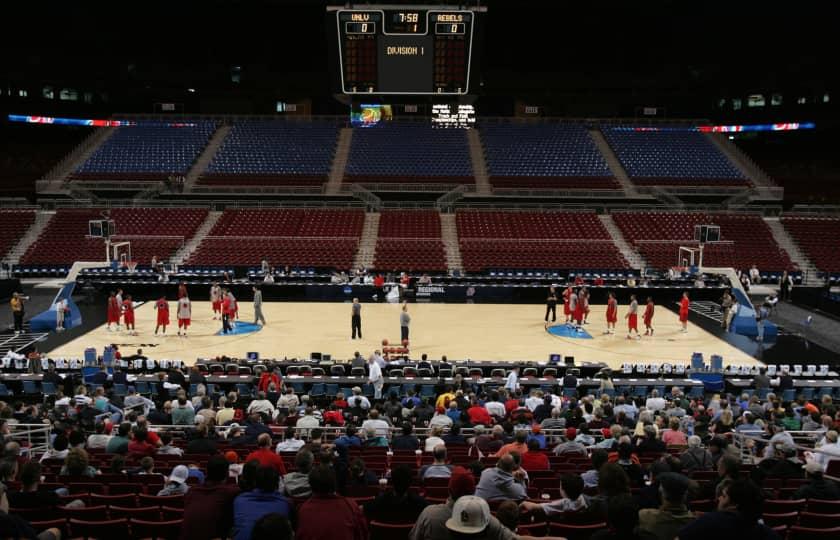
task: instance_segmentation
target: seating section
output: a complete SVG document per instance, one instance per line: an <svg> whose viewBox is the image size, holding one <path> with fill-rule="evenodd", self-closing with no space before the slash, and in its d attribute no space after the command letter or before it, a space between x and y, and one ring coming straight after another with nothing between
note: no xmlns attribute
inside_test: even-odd
<svg viewBox="0 0 840 540"><path fill-rule="evenodd" d="M440 217L437 211L425 210L383 210L380 215L374 265L376 269L383 270L444 271L447 269L444 244L441 239L441 226Z"/></svg>
<svg viewBox="0 0 840 540"><path fill-rule="evenodd" d="M193 236L207 216L207 208L119 208L110 210L110 218L114 220L118 234L112 240L130 240L132 258L136 261L148 264L153 256L164 261ZM78 261L102 261L104 257L104 246L102 238L89 238L88 220L102 218L103 209L98 208L58 210L39 237L21 258L21 264L42 264L51 265L68 264Z"/></svg>
<svg viewBox="0 0 840 540"><path fill-rule="evenodd" d="M628 263L621 254L595 213L583 212L547 212L461 211L456 214L460 248L465 270L476 272L492 269L628 269Z"/></svg>
<svg viewBox="0 0 840 540"><path fill-rule="evenodd" d="M329 173L336 146L338 129L335 124L322 122L288 122L274 121L258 122L240 122L233 126L199 181L199 185L317 185L325 182Z"/></svg>
<svg viewBox="0 0 840 540"><path fill-rule="evenodd" d="M624 127L603 127L602 132L630 178L634 183L644 185L744 185L749 183L736 167L726 158L703 133L688 131L647 131Z"/></svg>
<svg viewBox="0 0 840 540"><path fill-rule="evenodd" d="M238 209L225 211L207 237L188 260L188 264L207 265L257 265L264 259L276 266L302 266L346 269L352 266L365 218L363 210L296 209Z"/></svg>
<svg viewBox="0 0 840 540"><path fill-rule="evenodd" d="M697 247L694 237L694 226L700 224L720 225L722 244L705 244L703 265L713 267L733 267L737 269L748 270L753 263L762 271L793 270L793 265L788 255L776 242L769 228L760 216L745 214L709 214L697 212L671 213L665 212L616 212L611 215L627 241L634 245L650 267L663 269L677 265L680 246Z"/></svg>
<svg viewBox="0 0 840 540"><path fill-rule="evenodd" d="M354 130L345 175L345 182L370 183L381 183L392 182L460 184L474 182L466 132L462 130L434 129L426 125L391 124L372 128Z"/></svg>
<svg viewBox="0 0 840 540"><path fill-rule="evenodd" d="M72 176L74 180L161 180L172 174L186 174L203 150L216 129L216 124L207 122L199 122L177 126L169 124L151 125L118 128L79 168Z"/></svg>
<svg viewBox="0 0 840 540"><path fill-rule="evenodd" d="M840 272L840 237L838 233L840 229L840 218L811 217L799 216L782 217L783 225L814 265L823 272Z"/></svg>
<svg viewBox="0 0 840 540"><path fill-rule="evenodd" d="M35 221L36 213L32 210L2 210L0 213L0 258L4 257L18 242Z"/></svg>
<svg viewBox="0 0 840 540"><path fill-rule="evenodd" d="M479 129L491 184L496 187L521 188L570 189L616 189L620 186L613 177L606 162L593 142L584 126L567 124L544 124L530 125L508 124L489 124Z"/></svg>

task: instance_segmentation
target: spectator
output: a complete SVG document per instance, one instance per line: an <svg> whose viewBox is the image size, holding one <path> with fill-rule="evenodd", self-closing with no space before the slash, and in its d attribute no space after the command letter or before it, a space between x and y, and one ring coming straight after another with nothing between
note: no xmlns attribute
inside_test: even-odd
<svg viewBox="0 0 840 540"><path fill-rule="evenodd" d="M575 440L577 436L577 431L574 427L570 427L565 430L565 435L562 442L555 447L553 451L554 455L575 454L580 454L584 456L588 455L588 450L582 443Z"/></svg>
<svg viewBox="0 0 840 540"><path fill-rule="evenodd" d="M550 470L550 465L548 457L545 453L541 451L540 445L537 439L532 438L527 441L528 451L522 454L522 468L527 472L542 470Z"/></svg>
<svg viewBox="0 0 840 540"><path fill-rule="evenodd" d="M405 422L402 426L402 434L394 437L391 444L391 448L394 450L408 450L413 451L419 449L421 444L418 438L413 435L413 428L410 422Z"/></svg>
<svg viewBox="0 0 840 540"><path fill-rule="evenodd" d="M266 394L264 390L257 393L257 398L251 401L247 409L247 414L260 414L264 419L269 420L275 417L275 407L270 401L266 399Z"/></svg>
<svg viewBox="0 0 840 540"><path fill-rule="evenodd" d="M675 416L671 416L668 421L669 429L662 433L662 442L667 446L683 446L687 445L687 438L685 433L680 430L680 422L679 418Z"/></svg>
<svg viewBox="0 0 840 540"><path fill-rule="evenodd" d="M388 447L388 441L386 437L378 434L376 428L370 425L365 432L365 438L363 442L363 447Z"/></svg>
<svg viewBox="0 0 840 540"><path fill-rule="evenodd" d="M86 447L89 449L100 449L104 450L107 446L111 438L110 435L105 434L105 424L102 422L97 422L94 427L94 434L89 435L86 442Z"/></svg>
<svg viewBox="0 0 840 540"><path fill-rule="evenodd" d="M279 514L271 513L260 518L254 525L252 533L251 540L294 540L294 533L289 519L285 516Z"/></svg>
<svg viewBox="0 0 840 540"><path fill-rule="evenodd" d="M350 466L348 481L348 485L353 486L368 486L377 485L379 481L378 477L374 472L367 468L364 460L360 458L356 458L352 462Z"/></svg>
<svg viewBox="0 0 840 540"><path fill-rule="evenodd" d="M253 527L256 521L265 515L275 513L288 517L291 515L292 508L288 500L278 492L279 478L277 470L269 465L258 468L255 484L255 489L242 493L236 497L233 504L234 512L234 540L250 540Z"/></svg>
<svg viewBox="0 0 840 540"><path fill-rule="evenodd" d="M758 521L762 513L763 497L760 489L750 481L741 479L733 482L724 487L718 500L717 511L706 513L680 530L677 537L681 540L706 540L714 538L748 538L752 540L779 539L778 535L772 530Z"/></svg>
<svg viewBox="0 0 840 540"><path fill-rule="evenodd" d="M309 435L310 429L320 427L320 421L315 416L313 407L307 407L304 411L304 415L296 420L296 426L301 436L306 437Z"/></svg>
<svg viewBox="0 0 840 540"><path fill-rule="evenodd" d="M305 445L305 442L298 437L297 430L293 427L290 426L286 428L284 439L278 443L275 449L276 453L287 452L296 452Z"/></svg>
<svg viewBox="0 0 840 540"><path fill-rule="evenodd" d="M156 452L156 447L148 442L148 433L146 429L142 428L135 428L133 434L133 438L128 445L128 452L129 456L134 457L153 456Z"/></svg>
<svg viewBox="0 0 840 540"><path fill-rule="evenodd" d="M474 397L472 397L470 406L466 412L470 423L474 426L482 425L483 426L490 426L493 422L487 409L479 403L479 401Z"/></svg>
<svg viewBox="0 0 840 540"><path fill-rule="evenodd" d="M8 498L10 507L17 509L38 509L51 510L60 504L62 504L58 494L52 490L40 490L41 470L40 464L36 462L28 462L22 468L20 476L21 478L21 490L18 492L8 492ZM77 502L73 507L84 506L82 502L80 506Z"/></svg>
<svg viewBox="0 0 840 540"><path fill-rule="evenodd" d="M140 468L137 474L146 476L150 475L163 476L158 473L154 472L155 465L154 458L148 456L144 456L140 461Z"/></svg>
<svg viewBox="0 0 840 540"><path fill-rule="evenodd" d="M201 454L212 455L217 453L217 446L215 441L209 438L209 431L207 425L201 424L195 429L195 437L187 443L186 453L191 454Z"/></svg>
<svg viewBox="0 0 840 540"><path fill-rule="evenodd" d="M445 538L452 537L446 526L447 521L453 516L454 503L465 496L472 495L475 489L475 483L473 475L463 467L456 467L453 472L448 485L449 497L446 503L427 506L420 515L409 534L409 540L419 540ZM485 537L501 540L512 540L517 537L505 528L494 516L490 515L485 530Z"/></svg>
<svg viewBox="0 0 840 540"><path fill-rule="evenodd" d="M297 395L296 395L292 386L288 386L286 389L286 393L279 398L277 402L277 409L285 409L291 411L296 409L300 406L300 401Z"/></svg>
<svg viewBox="0 0 840 540"><path fill-rule="evenodd" d="M163 488L158 492L157 496L184 495L189 491L189 487L186 482L189 475L189 470L187 466L183 465L179 465L174 467Z"/></svg>
<svg viewBox="0 0 840 540"><path fill-rule="evenodd" d="M840 489L835 482L827 481L823 476L823 472L822 465L816 462L810 461L805 466L805 470L808 483L800 486L794 494L793 499L800 499L840 500Z"/></svg>
<svg viewBox="0 0 840 540"><path fill-rule="evenodd" d="M425 446L424 450L427 452L433 452L434 448L439 445L445 445L445 441L441 437L443 429L439 426L435 426L430 429L429 436L425 440Z"/></svg>
<svg viewBox="0 0 840 540"><path fill-rule="evenodd" d="M390 430L390 426L388 422L380 418L379 411L375 409L370 410L368 420L364 421L361 427L365 432L369 431L372 427L378 437L383 437L387 438Z"/></svg>
<svg viewBox="0 0 840 540"><path fill-rule="evenodd" d="M521 502L520 507L524 510L530 512L541 511L548 517L559 515L568 512L577 512L586 510L589 505L589 501L588 497L584 495L584 481L579 475L573 474L565 474L561 476L560 485L561 499L556 500L546 503Z"/></svg>
<svg viewBox="0 0 840 540"><path fill-rule="evenodd" d="M428 504L425 499L409 490L412 478L411 470L407 467L401 465L394 468L391 475L392 488L378 495L373 502L364 506L364 510L368 520L392 523L413 523Z"/></svg>
<svg viewBox="0 0 840 540"><path fill-rule="evenodd" d="M259 462L261 466L269 466L275 468L280 475L286 475L286 470L283 460L275 453L271 450L271 436L265 433L260 435L257 440L257 444L258 448L247 456L245 460L246 463L255 460Z"/></svg>
<svg viewBox="0 0 840 540"><path fill-rule="evenodd" d="M496 467L485 469L482 473L476 489L476 495L486 500L503 499L521 500L527 498L526 487L524 483L524 471L516 468L513 456L508 453L502 456L498 461Z"/></svg>
<svg viewBox="0 0 840 540"><path fill-rule="evenodd" d="M450 428L448 433L443 436L444 443L449 446L466 445L466 439L461 433L460 425L454 423Z"/></svg>
<svg viewBox="0 0 840 540"><path fill-rule="evenodd" d="M688 448L680 455L680 461L683 471L687 473L698 470L704 471L711 470L714 465L713 457L709 451L701 447L701 440L699 436L693 435L687 439Z"/></svg>
<svg viewBox="0 0 840 540"><path fill-rule="evenodd" d="M675 473L664 473L658 476L661 505L658 509L643 509L639 511L640 528L654 535L657 540L670 540L675 538L681 528L695 520L694 514L687 509L686 502L686 495L690 482L685 476Z"/></svg>
<svg viewBox="0 0 840 540"><path fill-rule="evenodd" d="M182 396L178 398L178 399L174 409L172 412L172 425L181 425L192 426L195 422L195 413L191 404L188 404L186 397Z"/></svg>
<svg viewBox="0 0 840 540"><path fill-rule="evenodd" d="M229 463L223 456L211 456L207 463L207 473L206 480L203 485L195 485L187 493L184 499L184 514L180 540L208 540L212 538L227 538L233 523L233 503L240 490L236 485L227 483L227 479L229 475ZM258 468L255 463L254 470Z"/></svg>
<svg viewBox="0 0 840 540"><path fill-rule="evenodd" d="M654 412L665 409L666 405L665 399L659 396L659 391L655 389L651 391L650 397L646 400L645 407L648 411Z"/></svg>
<svg viewBox="0 0 840 540"><path fill-rule="evenodd" d="M531 433L528 434L527 443L529 443L533 440L538 442L537 447L540 451L541 450L545 449L547 444L546 437L542 432L542 428L539 424L535 424L531 426ZM530 450L530 444L529 447Z"/></svg>
<svg viewBox="0 0 840 540"><path fill-rule="evenodd" d="M639 517L637 504L629 494L620 494L609 499L607 507L607 529L596 532L591 536L591 540L647 540L651 538L649 534L638 529Z"/></svg>
<svg viewBox="0 0 840 540"><path fill-rule="evenodd" d="M160 436L162 446L157 449L157 453L161 455L173 455L182 456L184 451L180 448L172 446L172 435L167 432L163 432Z"/></svg>
<svg viewBox="0 0 840 540"><path fill-rule="evenodd" d="M616 462L625 472L634 487L641 487L644 482L643 473L639 464L633 460L633 448L630 443L619 443L617 451L618 459Z"/></svg>
<svg viewBox="0 0 840 540"><path fill-rule="evenodd" d="M502 446L498 452L491 457L501 457L508 454L513 451L519 452L520 454L524 454L528 452L528 447L526 443L528 434L525 430L518 430L516 433L514 442Z"/></svg>
<svg viewBox="0 0 840 540"><path fill-rule="evenodd" d="M4 484L0 484L0 534L3 538L14 539L22 538L42 540L56 540L61 538L61 530L57 528L51 528L44 530L39 534L24 520L18 516L13 514L9 514L9 503L7 498L6 487Z"/></svg>
<svg viewBox="0 0 840 540"><path fill-rule="evenodd" d="M69 440L64 434L60 433L53 439L52 447L45 452L40 458L40 462L43 462L49 459L66 459L69 451Z"/></svg>
<svg viewBox="0 0 840 540"><path fill-rule="evenodd" d="M598 486L599 471L602 466L608 462L609 455L604 449L597 449L592 451L591 458L592 468L581 475L586 488L592 488Z"/></svg>
<svg viewBox="0 0 840 540"><path fill-rule="evenodd" d="M816 449L819 451L814 453L814 460L822 466L824 471L827 469L828 465L831 460L840 460L840 444L838 441L838 431L832 429L826 432L825 435L823 444Z"/></svg>
<svg viewBox="0 0 840 540"><path fill-rule="evenodd" d="M312 491L312 497L302 504L299 510L299 516L296 540L322 540L326 538L333 540L367 540L368 536L367 523L362 512L354 501L345 498L336 494L336 478L334 470L325 464L313 468L309 475L309 481Z"/></svg>
<svg viewBox="0 0 840 540"><path fill-rule="evenodd" d="M453 466L446 463L447 457L447 451L445 445L439 445L434 448L433 453L434 462L432 464L423 466L420 470L419 475L420 479L424 480L428 478L450 478Z"/></svg>
<svg viewBox="0 0 840 540"><path fill-rule="evenodd" d="M657 429L652 425L646 425L643 429L644 434L643 438L638 439L636 447L636 452L640 455L647 453L648 454L660 454L666 452L667 449L665 443L661 440L657 438Z"/></svg>
<svg viewBox="0 0 840 540"><path fill-rule="evenodd" d="M431 419L429 423L429 427L438 427L445 428L449 427L453 424L453 420L446 413L446 409L443 407L437 407L435 415Z"/></svg>
<svg viewBox="0 0 840 540"><path fill-rule="evenodd" d="M475 445L480 452L484 455L489 455L499 451L504 444L502 439L504 431L501 425L495 425L489 434L479 433L479 428L476 428L477 437L475 439Z"/></svg>
<svg viewBox="0 0 840 540"><path fill-rule="evenodd" d="M357 386L352 388L352 396L347 400L349 408L358 408L364 411L369 410L371 405L367 397L364 396L360 387Z"/></svg>
<svg viewBox="0 0 840 540"><path fill-rule="evenodd" d="M295 456L295 471L287 474L283 478L283 482L286 494L290 497L302 499L307 498L311 495L311 489L309 484L308 475L312 468L314 461L314 456L312 452L305 449L300 449Z"/></svg>

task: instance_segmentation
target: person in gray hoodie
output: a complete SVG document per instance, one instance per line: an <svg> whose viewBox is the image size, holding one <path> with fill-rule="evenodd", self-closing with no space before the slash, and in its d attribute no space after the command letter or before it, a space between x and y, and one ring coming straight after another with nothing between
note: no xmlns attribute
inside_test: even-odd
<svg viewBox="0 0 840 540"><path fill-rule="evenodd" d="M517 467L514 457L509 453L500 458L495 468L489 468L484 470L476 487L475 495L487 500L503 499L522 500L527 498L527 489L524 482L525 472Z"/></svg>

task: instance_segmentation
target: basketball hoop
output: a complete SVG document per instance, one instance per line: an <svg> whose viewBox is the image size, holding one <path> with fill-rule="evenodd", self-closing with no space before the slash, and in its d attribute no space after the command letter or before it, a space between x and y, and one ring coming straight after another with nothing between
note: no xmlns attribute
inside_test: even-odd
<svg viewBox="0 0 840 540"><path fill-rule="evenodd" d="M126 261L126 267L129 273L134 273L138 264L137 261L129 260L130 261Z"/></svg>
<svg viewBox="0 0 840 540"><path fill-rule="evenodd" d="M676 276L681 277L687 272L687 267L685 266L672 266L671 269L672 273Z"/></svg>

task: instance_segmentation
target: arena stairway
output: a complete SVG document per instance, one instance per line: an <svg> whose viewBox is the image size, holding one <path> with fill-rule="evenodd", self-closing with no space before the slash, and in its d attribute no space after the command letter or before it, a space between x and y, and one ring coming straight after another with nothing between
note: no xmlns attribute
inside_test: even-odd
<svg viewBox="0 0 840 540"><path fill-rule="evenodd" d="M627 197L638 197L639 195L634 184L629 178L627 174L614 152L605 139L600 130L595 129L588 130L590 137L606 162L614 178L618 181Z"/></svg>
<svg viewBox="0 0 840 540"><path fill-rule="evenodd" d="M328 181L326 187L326 193L329 195L337 194L341 189L352 142L353 128L342 128L339 133L335 153L330 171L328 177Z"/></svg>
<svg viewBox="0 0 840 540"><path fill-rule="evenodd" d="M463 272L463 264L458 237L456 221L454 213L440 213L441 225L441 235L445 249L447 266L450 272L454 271Z"/></svg>
<svg viewBox="0 0 840 540"><path fill-rule="evenodd" d="M763 218L773 235L774 239L780 247L786 251L791 259L799 268L803 273L803 285L810 286L822 286L822 281L818 275L818 269L799 247L795 240L788 232L778 217L765 217Z"/></svg>
<svg viewBox="0 0 840 540"><path fill-rule="evenodd" d="M230 131L231 125L221 125L212 136L204 149L186 175L184 183L184 191L191 191L195 185L198 179L205 171L218 150Z"/></svg>
<svg viewBox="0 0 840 540"><path fill-rule="evenodd" d="M482 195L492 195L492 190L489 179L483 146L477 129L468 130L467 135L471 159L477 194Z"/></svg>
<svg viewBox="0 0 840 540"><path fill-rule="evenodd" d="M611 214L599 214L599 219L609 233L614 243L633 269L641 270L647 267L647 263L640 253L627 242L620 230L613 220Z"/></svg>
<svg viewBox="0 0 840 540"><path fill-rule="evenodd" d="M380 214L373 212L366 212L364 223L356 254L354 259L353 268L368 268L372 267L374 263L376 246L378 237Z"/></svg>
<svg viewBox="0 0 840 540"><path fill-rule="evenodd" d="M26 232L4 258L4 262L14 266L19 263L21 258L29 248L39 237L55 214L55 211L36 211L35 220Z"/></svg>
<svg viewBox="0 0 840 540"><path fill-rule="evenodd" d="M61 191L68 177L90 158L92 154L114 134L117 129L109 127L97 128L81 143L46 174L38 183L38 192L42 195L46 192L57 192Z"/></svg>
<svg viewBox="0 0 840 540"><path fill-rule="evenodd" d="M172 263L178 265L183 264L196 249L211 231L221 217L223 213L222 211L210 211L204 221L191 239L186 242L172 257Z"/></svg>

